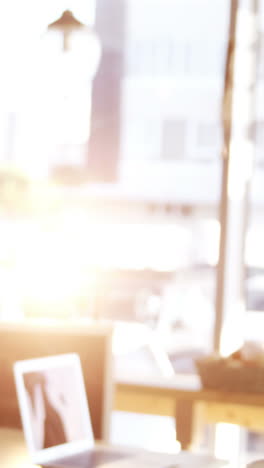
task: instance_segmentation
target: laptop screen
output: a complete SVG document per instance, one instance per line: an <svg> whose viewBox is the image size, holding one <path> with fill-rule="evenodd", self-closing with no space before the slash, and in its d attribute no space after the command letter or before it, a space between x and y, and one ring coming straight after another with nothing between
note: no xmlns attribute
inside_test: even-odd
<svg viewBox="0 0 264 468"><path fill-rule="evenodd" d="M94 443L90 420L88 405L86 398L80 363L78 355L63 355L17 362L15 372L19 403L25 434L31 453L44 451L50 453L58 447L75 447L83 441L90 446Z"/></svg>
<svg viewBox="0 0 264 468"><path fill-rule="evenodd" d="M23 374L23 379L26 391L26 397L35 448L37 450L48 448L81 439L85 437L82 418L82 410L74 377L75 369L70 367L63 367L59 368L51 368L46 370L29 372Z"/></svg>

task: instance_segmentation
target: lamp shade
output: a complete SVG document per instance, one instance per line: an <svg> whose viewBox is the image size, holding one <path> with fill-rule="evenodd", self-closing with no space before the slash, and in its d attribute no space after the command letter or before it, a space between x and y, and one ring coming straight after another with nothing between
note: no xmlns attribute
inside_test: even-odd
<svg viewBox="0 0 264 468"><path fill-rule="evenodd" d="M62 61L69 64L67 66L71 69L71 73L75 70L79 75L89 79L93 79L97 71L101 56L101 46L99 38L91 26L85 24L76 19L70 10L65 10L57 20L48 25L48 33L50 37L52 37L53 50L54 54L63 52Z"/></svg>
<svg viewBox="0 0 264 468"><path fill-rule="evenodd" d="M53 29L61 31L63 33L67 31L71 31L78 30L84 27L85 27L85 25L75 18L73 14L70 10L65 10L59 19L53 22L48 25L48 29L53 30Z"/></svg>

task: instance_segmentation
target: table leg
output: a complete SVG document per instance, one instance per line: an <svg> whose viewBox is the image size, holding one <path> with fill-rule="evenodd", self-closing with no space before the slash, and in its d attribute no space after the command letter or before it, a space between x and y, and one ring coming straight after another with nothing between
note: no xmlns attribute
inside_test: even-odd
<svg viewBox="0 0 264 468"><path fill-rule="evenodd" d="M201 425L203 421L202 415L203 407L202 403L189 400L177 400L176 409L176 433L177 439L181 444L182 450L189 450L193 448L194 444L198 444L197 443L200 437L201 431Z"/></svg>

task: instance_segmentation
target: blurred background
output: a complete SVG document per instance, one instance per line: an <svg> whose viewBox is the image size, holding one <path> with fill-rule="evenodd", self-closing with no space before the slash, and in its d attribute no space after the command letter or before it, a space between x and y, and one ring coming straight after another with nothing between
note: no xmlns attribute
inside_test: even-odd
<svg viewBox="0 0 264 468"><path fill-rule="evenodd" d="M50 0L4 0L0 19L0 165L0 320L88 318L113 321L115 328L114 350L122 373L133 369L145 375L191 374L195 372L193 359L210 353L214 347L217 279L221 226L220 212L221 206L223 132L221 118L228 36L230 4L227 0ZM239 208L242 216L247 213L242 265L243 340L262 342L264 317L263 189L264 163L263 65L263 2L259 2L259 27L257 34L258 59L255 81L255 103L251 132L255 155L246 205L242 199ZM246 450L264 450L263 439L248 433ZM65 10L68 14L62 30L54 24ZM228 276L236 275L236 266L229 263ZM114 421L114 427L121 427L124 414ZM226 257L233 255L231 244L226 246ZM150 435L145 445L157 444L147 429ZM238 227L230 222L234 237ZM175 437L170 420L168 431Z"/></svg>

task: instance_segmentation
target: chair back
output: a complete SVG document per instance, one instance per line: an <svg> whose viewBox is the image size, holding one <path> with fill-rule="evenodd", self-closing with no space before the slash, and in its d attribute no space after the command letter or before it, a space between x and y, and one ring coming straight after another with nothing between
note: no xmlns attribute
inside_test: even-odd
<svg viewBox="0 0 264 468"><path fill-rule="evenodd" d="M112 327L90 323L67 322L49 326L27 323L15 324L0 324L0 367L1 371L0 378L0 426L19 428L21 424L13 375L13 365L15 361L68 353L76 353L80 356L94 434L95 439L107 441L109 437L110 417L112 406L113 387L112 370Z"/></svg>

